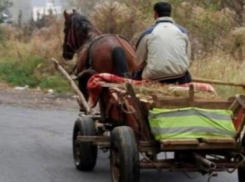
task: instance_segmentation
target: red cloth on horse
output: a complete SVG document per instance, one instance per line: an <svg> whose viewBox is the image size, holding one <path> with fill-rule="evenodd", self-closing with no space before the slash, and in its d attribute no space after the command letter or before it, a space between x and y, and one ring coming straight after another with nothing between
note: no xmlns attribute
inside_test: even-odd
<svg viewBox="0 0 245 182"><path fill-rule="evenodd" d="M101 87L101 82L118 83L126 83L128 82L134 85L140 85L147 84L147 82L145 81L138 81L130 79L123 78L112 74L106 73L102 73L100 74L96 74L91 77L88 82L87 86L89 93L89 103L90 107L91 107L95 106L98 100L98 98L101 92L102 86ZM175 85L178 87L188 87L191 85L189 84L193 84L195 89L197 90L201 90L211 92L216 93L214 88L209 84L198 83L192 82L194 83L191 83L180 85Z"/></svg>

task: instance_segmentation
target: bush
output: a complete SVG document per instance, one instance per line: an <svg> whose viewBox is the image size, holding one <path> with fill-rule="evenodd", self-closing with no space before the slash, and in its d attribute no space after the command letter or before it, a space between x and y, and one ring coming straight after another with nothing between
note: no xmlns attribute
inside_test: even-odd
<svg viewBox="0 0 245 182"><path fill-rule="evenodd" d="M41 88L45 89L49 89L51 88L55 90L56 92L61 93L72 93L71 87L70 86L65 78L60 74L56 74L54 75L50 75L46 77L45 76L39 85Z"/></svg>
<svg viewBox="0 0 245 182"><path fill-rule="evenodd" d="M19 85L21 86L28 85L31 87L32 87L36 86L39 82L38 78L34 75L34 71L38 64L42 61L41 59L37 57L33 57L33 58L27 60L23 62L19 62L12 58L10 58L6 59L1 62L0 63L0 75L2 78L3 79L10 83L14 85Z"/></svg>
<svg viewBox="0 0 245 182"><path fill-rule="evenodd" d="M6 47L6 42L7 38L3 28L4 27L0 26L0 44L5 47Z"/></svg>
<svg viewBox="0 0 245 182"><path fill-rule="evenodd" d="M225 46L224 47L224 42L226 38L230 31L234 28L235 24L234 20L232 18L232 12L228 9L217 10L211 6L199 6L186 2L185 3L181 3L176 6L174 10L174 17L176 21L189 30L194 54L201 52L206 57L208 52L209 55L218 50L223 50Z"/></svg>
<svg viewBox="0 0 245 182"><path fill-rule="evenodd" d="M220 0L215 0L207 2L206 0L190 0L186 1L180 0L168 0L173 6L173 17L177 23L187 28L190 33L190 38L192 45L193 59L199 60L192 65L191 70L194 76L215 79L239 81L244 82L242 75L245 65L236 63L233 58L243 61L245 54L245 32L244 27L238 26L234 19L234 11L226 8L220 9ZM22 28L5 26L0 26L0 77L12 84L25 86L27 84L32 87L40 86L43 88L55 88L56 91L63 92L69 91L69 87L65 79L55 70L53 65L48 60L53 57L57 58L67 70L71 70L74 65L74 61L64 62L62 58L63 31L64 27L63 23L63 19L48 19L50 20L46 26L42 28L38 28L32 24L23 25ZM76 5L82 9L88 16L91 21L104 33L111 33L120 34L129 39L132 43L136 43L140 33L147 27L154 23L152 6L157 0L124 0L118 1L78 0ZM240 90L226 89L223 87L217 87L223 92L228 93L240 92ZM76 55L73 59L76 60ZM215 55L219 52L218 56Z"/></svg>
<svg viewBox="0 0 245 182"><path fill-rule="evenodd" d="M245 27L239 27L237 28L236 28L227 35L226 44L226 49L227 53L229 53L232 57L233 58L237 60L243 61L245 56Z"/></svg>
<svg viewBox="0 0 245 182"><path fill-rule="evenodd" d="M18 61L14 58L7 58L1 61L0 64L0 77L4 80L13 85L23 86L28 85L33 88L33 87L37 87L39 86L44 89L49 89L51 88L60 93L71 92L70 87L68 83L64 77L56 72L56 73L51 74L47 72L46 73L42 72L42 74L37 74L38 70L41 66L42 65L51 65L52 63L38 56L30 56L29 58L24 61Z"/></svg>
<svg viewBox="0 0 245 182"><path fill-rule="evenodd" d="M103 3L97 3L94 7L91 14L90 13L90 17L95 26L104 33L119 34L124 36L130 40L134 37L134 35L143 29L147 26L147 20L143 23L142 21L138 21L137 17L140 17L142 13L140 10L133 6L129 6L125 3L114 1L106 1Z"/></svg>

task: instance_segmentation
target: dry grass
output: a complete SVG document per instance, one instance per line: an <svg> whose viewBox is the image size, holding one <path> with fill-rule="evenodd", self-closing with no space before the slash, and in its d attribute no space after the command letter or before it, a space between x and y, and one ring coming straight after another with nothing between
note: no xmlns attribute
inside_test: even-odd
<svg viewBox="0 0 245 182"><path fill-rule="evenodd" d="M31 36L32 38L28 41L21 41L22 33L14 28L5 27L6 32L8 40L6 43L7 48L2 48L0 52L1 59L0 61L12 59L19 62L23 62L30 61L30 57L37 55L43 60L46 60L54 57L62 60L61 55L62 51L63 35L62 29L63 25L63 21L60 20L52 26L48 28L43 28L39 30L35 30ZM225 81L241 82L245 83L244 73L245 67L245 62L237 61L227 53L221 52L217 52L212 55L208 55L204 58L193 61L190 70L193 77L222 80ZM56 72L52 64L46 61L42 61L35 68L34 73L40 80L43 76L54 75ZM218 92L221 97L227 97L239 93L243 93L243 90L240 88L224 86L215 86ZM156 87L153 84L151 87L147 88L140 87L136 88L139 93L148 94L152 93L156 91L161 94L169 95L177 94L175 93L171 93L168 89L164 88ZM65 67L69 70L73 66L74 62L69 62L71 66ZM201 97L204 96L213 97L210 95L206 95L201 92ZM241 35L235 32L235 35ZM63 66L65 62L62 62Z"/></svg>
<svg viewBox="0 0 245 182"><path fill-rule="evenodd" d="M59 92L65 92L70 91L69 85L65 79L56 71L53 65L49 60L53 57L61 61L62 65L63 65L69 70L73 67L74 63L73 61L65 62L62 57L63 31L63 19L53 21L52 25L46 28L36 29L31 30L28 26L21 29L13 27L6 27L8 26L1 27L1 31L2 29L7 40L2 44L0 44L0 66L1 64L0 75L1 79L2 79L13 85L19 85L21 86L28 85L31 87L35 87L39 86L45 89L53 88Z"/></svg>
<svg viewBox="0 0 245 182"><path fill-rule="evenodd" d="M228 55L222 52L217 52L216 54L208 57L202 60L198 60L192 63L190 70L193 77L196 77L208 79L212 79L225 81L234 82L245 83L244 71L245 69L245 62L236 61ZM218 93L223 97L228 97L235 94L241 94L245 92L242 88L227 86L215 86L215 89L216 87Z"/></svg>
<svg viewBox="0 0 245 182"><path fill-rule="evenodd" d="M176 85L171 85L153 84L151 84L153 83L142 86L136 85L133 86L136 93L142 98L151 98L151 96L156 95L159 97L171 96L174 97L189 97L189 87L180 87ZM195 96L195 98L200 98L209 99L220 98L220 96L215 94L215 93L199 90L194 90Z"/></svg>
<svg viewBox="0 0 245 182"><path fill-rule="evenodd" d="M0 61L6 58L10 58L17 59L21 61L25 61L29 56L37 55L43 59L49 59L54 57L62 62L62 64L68 64L71 68L74 63L73 61L67 62L64 61L62 55L62 46L64 37L63 30L63 25L64 21L62 17L62 19L54 19L50 27L44 27L40 29L37 29L33 27L31 29L30 25L26 25L26 27L20 29L13 27L3 26L5 27L0 27L2 29L7 40L4 47L0 45L0 49L1 49L0 53L1 59Z"/></svg>
<svg viewBox="0 0 245 182"><path fill-rule="evenodd" d="M110 33L114 34L115 33L120 34L132 41L133 38L141 32L144 28L150 24L151 19L150 18L146 19L143 21L140 20L144 12L140 11L141 10L131 4L130 6L125 3L120 2L116 1L106 1L102 3L96 3L91 12L92 13L88 15L93 23L104 33Z"/></svg>
<svg viewBox="0 0 245 182"><path fill-rule="evenodd" d="M245 83L244 73L245 67L245 62L243 62L245 54L245 50L244 27L235 28L232 18L232 12L226 9L219 11L215 11L187 3L176 3L178 1L170 0L174 6L174 10L173 15L176 22L188 28L191 34L191 39L195 60L192 64L190 70L193 77L213 79L228 81L241 82ZM29 26L21 29L10 27L2 27L6 41L3 47L0 43L0 62L6 62L13 60L27 65L30 60L37 55L43 60L34 69L34 74L40 79L56 73L56 71L51 63L47 62L51 57L57 58L67 70L71 70L75 62L76 56L73 61L67 62L63 61L62 54L63 32L63 19L57 19L51 22L51 26L40 29L35 29ZM153 22L152 11L151 5L157 0L150 1L146 1L150 4L137 0L135 1L126 1L123 3L115 1L111 2L100 3L95 6L90 5L93 9L89 15L92 21L105 33L111 32L121 34L125 36L135 43L137 40L139 33ZM243 89L225 86L214 86L222 97L227 97L239 93L243 93ZM93 1L82 1L88 3ZM153 91L157 90L156 87ZM150 91L145 90L143 92Z"/></svg>

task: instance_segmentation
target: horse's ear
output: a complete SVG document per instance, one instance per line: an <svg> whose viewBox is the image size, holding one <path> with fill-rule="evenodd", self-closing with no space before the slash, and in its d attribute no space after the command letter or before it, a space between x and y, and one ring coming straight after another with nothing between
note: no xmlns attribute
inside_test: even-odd
<svg viewBox="0 0 245 182"><path fill-rule="evenodd" d="M69 20L69 15L65 9L64 14L64 18L67 20Z"/></svg>
<svg viewBox="0 0 245 182"><path fill-rule="evenodd" d="M74 8L73 10L73 14L77 13L77 12Z"/></svg>

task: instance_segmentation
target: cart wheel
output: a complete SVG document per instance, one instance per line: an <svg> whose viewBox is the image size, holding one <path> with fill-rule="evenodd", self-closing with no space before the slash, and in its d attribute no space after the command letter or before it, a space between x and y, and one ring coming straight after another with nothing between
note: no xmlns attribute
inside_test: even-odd
<svg viewBox="0 0 245 182"><path fill-rule="evenodd" d="M140 173L139 168L139 155L137 147L137 145L133 131L130 127L122 126L114 129L113 130L111 136L111 167L112 181L115 182L139 182L139 177Z"/></svg>
<svg viewBox="0 0 245 182"><path fill-rule="evenodd" d="M239 167L238 170L238 178L239 182L245 182L245 167ZM241 142L242 142L242 147L245 148L245 135L244 135Z"/></svg>
<svg viewBox="0 0 245 182"><path fill-rule="evenodd" d="M98 150L96 145L94 145L90 142L82 142L78 144L76 142L77 137L80 136L95 136L96 134L94 124L92 119L88 117L81 117L76 120L74 127L73 134L73 155L75 163L77 169L83 171L91 171L95 167L97 158L97 152Z"/></svg>
<svg viewBox="0 0 245 182"><path fill-rule="evenodd" d="M238 170L238 176L239 182L245 182L245 168L243 167L239 167Z"/></svg>

